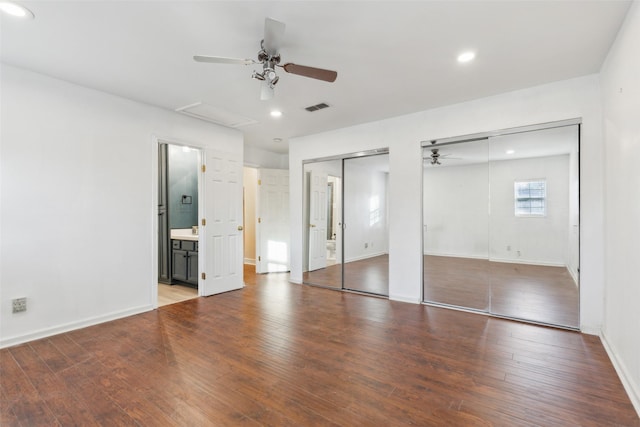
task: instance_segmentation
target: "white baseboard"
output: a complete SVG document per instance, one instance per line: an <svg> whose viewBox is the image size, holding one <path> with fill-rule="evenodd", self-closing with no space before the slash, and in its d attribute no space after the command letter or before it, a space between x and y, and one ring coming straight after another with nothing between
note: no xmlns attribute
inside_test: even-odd
<svg viewBox="0 0 640 427"><path fill-rule="evenodd" d="M424 255L431 256L447 257L460 258L481 259L487 260L489 256L485 255L461 254L438 253L432 252L425 252Z"/></svg>
<svg viewBox="0 0 640 427"><path fill-rule="evenodd" d="M138 314L153 310L152 305L146 305L121 311L115 312L100 316L89 318L52 327L43 329L25 334L11 337L0 340L0 348L3 348L16 345L35 340L86 327Z"/></svg>
<svg viewBox="0 0 640 427"><path fill-rule="evenodd" d="M596 326L580 324L580 332L585 334L601 336L602 335L602 331L601 326Z"/></svg>
<svg viewBox="0 0 640 427"><path fill-rule="evenodd" d="M616 353L608 341L604 333L601 333L600 337L604 347L616 371L631 402L640 417L640 384L635 383L624 363L617 358Z"/></svg>
<svg viewBox="0 0 640 427"><path fill-rule="evenodd" d="M567 266L567 269L569 273L573 279L576 286L577 287L579 286L578 283L579 285L578 278L579 280L577 272L574 271Z"/></svg>
<svg viewBox="0 0 640 427"><path fill-rule="evenodd" d="M520 259L512 258L503 258L489 257L486 255L462 254L437 253L431 252L425 252L424 255L433 256L449 257L458 258L481 259L488 260L494 262L510 263L532 265L548 266L557 267L567 267L564 263L551 262L543 261Z"/></svg>
<svg viewBox="0 0 640 427"><path fill-rule="evenodd" d="M376 253L366 254L350 258L345 260L345 263L363 260L379 256L385 255L389 254L386 252L380 252Z"/></svg>
<svg viewBox="0 0 640 427"><path fill-rule="evenodd" d="M494 257L488 259L493 262L509 263L531 265L541 266L558 267L565 267L567 266L563 263L549 262L545 261L529 260L522 259L502 258L492 258Z"/></svg>
<svg viewBox="0 0 640 427"><path fill-rule="evenodd" d="M410 297L412 296L398 295L394 295L390 294L389 296L389 300L407 303L417 304L421 304L420 298Z"/></svg>
<svg viewBox="0 0 640 427"><path fill-rule="evenodd" d="M256 261L255 259L245 258L244 259L244 264L255 265L256 265Z"/></svg>

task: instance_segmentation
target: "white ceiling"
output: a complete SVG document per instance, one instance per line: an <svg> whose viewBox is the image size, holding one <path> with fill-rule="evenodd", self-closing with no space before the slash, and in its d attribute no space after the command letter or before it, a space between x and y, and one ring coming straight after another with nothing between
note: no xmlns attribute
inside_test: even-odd
<svg viewBox="0 0 640 427"><path fill-rule="evenodd" d="M171 110L201 101L225 112L242 115L258 122L241 127L248 145L286 154L289 138L405 114L517 89L598 72L631 1L447 1L255 1L143 1L21 2L35 13L36 19L22 22L3 16L1 24L2 62ZM282 61L337 70L339 76L334 84L279 72L280 78L272 101L259 101L260 83L249 78L255 66L207 64L193 62L194 54L255 58L267 16L286 23L285 41L281 49ZM466 48L477 51L475 62L460 66L455 57ZM324 101L332 107L309 114L304 107ZM282 109L284 116L276 120L268 116L272 108Z"/></svg>

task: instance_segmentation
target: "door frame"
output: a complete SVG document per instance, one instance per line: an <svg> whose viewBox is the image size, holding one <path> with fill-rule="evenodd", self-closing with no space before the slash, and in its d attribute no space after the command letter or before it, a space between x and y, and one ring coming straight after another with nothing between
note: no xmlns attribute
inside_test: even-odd
<svg viewBox="0 0 640 427"><path fill-rule="evenodd" d="M204 180L202 166L204 163L204 153L206 149L202 144L177 140L172 138L165 138L153 135L151 139L151 214L152 218L151 239L151 259L150 298L152 309L158 309L158 248L159 244L158 239L158 215L157 211L158 199L158 166L159 148L160 144L165 144L177 146L187 147L198 151L198 162L199 166L198 179L198 218L204 218ZM206 247L201 243L206 241L206 227L200 227L198 243L199 248L198 257L198 297L202 296L202 289L200 272L206 255Z"/></svg>

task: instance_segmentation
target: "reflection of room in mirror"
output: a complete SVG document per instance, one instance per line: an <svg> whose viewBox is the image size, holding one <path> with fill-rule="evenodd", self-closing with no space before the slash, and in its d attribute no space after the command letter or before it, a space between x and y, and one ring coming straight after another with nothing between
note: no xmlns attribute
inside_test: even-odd
<svg viewBox="0 0 640 427"><path fill-rule="evenodd" d="M491 137L471 142L447 144L441 147L440 165L429 161L434 146L424 146L423 218L424 222L424 301L432 302L489 312L497 315L574 328L579 327L579 238L578 125L567 126Z"/></svg>
<svg viewBox="0 0 640 427"><path fill-rule="evenodd" d="M304 258L303 279L304 283L384 295L388 295L388 209L387 204L388 182L388 154L375 154L334 160L311 162L304 165L304 177L305 199L303 207L305 222L305 247L307 251Z"/></svg>

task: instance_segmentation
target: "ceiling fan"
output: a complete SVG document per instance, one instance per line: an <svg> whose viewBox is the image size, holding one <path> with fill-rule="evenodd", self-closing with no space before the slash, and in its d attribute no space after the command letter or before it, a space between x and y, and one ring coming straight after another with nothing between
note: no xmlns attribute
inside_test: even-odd
<svg viewBox="0 0 640 427"><path fill-rule="evenodd" d="M289 63L280 66L281 57L279 51L284 36L285 24L267 17L265 21L264 37L260 44L260 50L257 56L257 60L251 59L243 59L213 56L209 56L197 55L193 57L195 61L212 63L245 65L262 64L262 71L253 71L252 78L262 81L261 96L259 97L263 100L267 100L272 98L274 94L274 87L279 82L279 77L276 73L276 67L284 68L285 72L302 76L330 82L334 82L337 77L337 72L329 70Z"/></svg>
<svg viewBox="0 0 640 427"><path fill-rule="evenodd" d="M455 160L461 160L461 158L451 157L450 158L451 154L445 154L443 155L439 153L439 149L437 148L432 148L430 156L424 158L425 160L429 160L430 164L433 165L441 165L440 159Z"/></svg>

